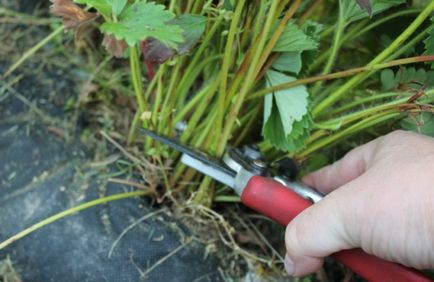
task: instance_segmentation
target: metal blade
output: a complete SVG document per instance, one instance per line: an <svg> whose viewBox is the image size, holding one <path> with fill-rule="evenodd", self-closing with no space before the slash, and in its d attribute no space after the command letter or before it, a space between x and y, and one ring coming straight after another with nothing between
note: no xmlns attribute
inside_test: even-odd
<svg viewBox="0 0 434 282"><path fill-rule="evenodd" d="M181 161L188 166L193 168L202 173L234 189L235 189L235 174L228 174L220 169L216 169L215 166L210 166L191 156L185 153L181 156Z"/></svg>
<svg viewBox="0 0 434 282"><path fill-rule="evenodd" d="M231 187L233 187L233 180L237 173L229 168L218 159L212 158L206 154L197 150L182 144L178 141L169 137L164 136L154 132L147 129L139 128L141 133L149 136L155 140L160 142L188 156L188 157L183 156L181 160L182 162L191 167L213 178L218 181Z"/></svg>

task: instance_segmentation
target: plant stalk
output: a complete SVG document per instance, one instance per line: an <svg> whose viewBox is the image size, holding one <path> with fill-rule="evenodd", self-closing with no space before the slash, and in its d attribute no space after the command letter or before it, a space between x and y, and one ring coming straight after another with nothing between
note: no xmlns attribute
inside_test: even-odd
<svg viewBox="0 0 434 282"><path fill-rule="evenodd" d="M434 10L434 1L431 1L412 23L408 26L406 30L399 36L384 50L371 61L367 66L370 67L380 63L388 57L406 40L413 34L416 30L430 15ZM374 72L372 71L366 74L361 74L357 75L351 79L346 83L322 101L313 109L312 113L314 117L319 115L328 108L342 96L362 82Z"/></svg>
<svg viewBox="0 0 434 282"><path fill-rule="evenodd" d="M150 191L140 190L131 192L117 194L97 199L74 207L61 212L43 220L33 225L14 235L8 239L0 243L0 250L1 250L10 245L16 241L45 226L65 217L86 209L92 207L103 204L109 202L128 198L140 196L149 195L154 193Z"/></svg>
<svg viewBox="0 0 434 282"><path fill-rule="evenodd" d="M425 55L423 56L412 57L391 61L386 63L382 63L360 67L339 72L331 73L331 74L315 76L297 80L277 85L257 91L247 98L248 100L262 97L266 95L280 90L287 89L297 86L312 83L317 81L328 80L346 77L351 76L358 73L367 72L375 70L387 68L395 66L408 64L422 62L429 62L434 61L434 55Z"/></svg>
<svg viewBox="0 0 434 282"><path fill-rule="evenodd" d="M10 66L4 74L3 79L7 77L13 72L27 60L31 57L40 49L45 45L52 40L58 35L65 30L64 26L62 24L62 26L56 29L30 49L25 52L14 64Z"/></svg>
<svg viewBox="0 0 434 282"><path fill-rule="evenodd" d="M146 104L143 93L143 87L141 77L140 61L138 57L138 50L136 45L132 45L134 46L130 46L130 62L131 76L131 80L133 85L134 91L139 108L140 115L144 112L146 111Z"/></svg>

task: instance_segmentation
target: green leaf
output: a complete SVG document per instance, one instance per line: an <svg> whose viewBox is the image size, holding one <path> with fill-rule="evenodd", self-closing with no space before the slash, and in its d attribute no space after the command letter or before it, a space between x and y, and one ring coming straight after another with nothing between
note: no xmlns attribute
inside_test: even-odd
<svg viewBox="0 0 434 282"><path fill-rule="evenodd" d="M184 41L182 34L183 30L180 26L167 23L175 17L171 12L167 11L163 5L158 5L153 2L146 3L144 2L136 2L124 10L121 14L118 22L107 22L101 25L101 30L106 33L114 36L119 40L124 40L131 46L139 42L148 38L153 38L170 47L175 48Z"/></svg>
<svg viewBox="0 0 434 282"><path fill-rule="evenodd" d="M106 18L111 18L112 8L112 1L114 0L74 0L74 2L80 4L84 4L88 6L89 7L95 8L98 12Z"/></svg>
<svg viewBox="0 0 434 282"><path fill-rule="evenodd" d="M274 52L293 52L316 49L318 45L316 41L312 38L308 36L293 22L288 22L288 23L273 49Z"/></svg>
<svg viewBox="0 0 434 282"><path fill-rule="evenodd" d="M110 19L112 14L118 17L125 7L127 3L127 0L75 0L73 1L79 4L84 4L90 7L94 8L107 19Z"/></svg>
<svg viewBox="0 0 434 282"><path fill-rule="evenodd" d="M381 72L380 77L381 82L384 90L391 90L396 88L406 92L420 89L424 85L427 87L431 87L434 82L434 80L432 72L427 72L424 68L418 69L413 68L415 67L400 67L395 74L391 69L386 69Z"/></svg>
<svg viewBox="0 0 434 282"><path fill-rule="evenodd" d="M308 93L305 86L298 86L293 88L278 91L265 97L264 106L264 123L262 132L264 137L273 145L281 150L292 151L302 147L307 136L311 123L311 119L308 113ZM266 75L267 79L267 87L269 87L287 82L293 81L296 79L276 71L269 70Z"/></svg>
<svg viewBox="0 0 434 282"><path fill-rule="evenodd" d="M349 24L353 22L370 16L368 12L360 7L355 0L339 0L339 14L341 19L347 24ZM372 16L379 13L396 5L402 4L406 0L372 0Z"/></svg>
<svg viewBox="0 0 434 282"><path fill-rule="evenodd" d="M415 116L410 116L402 120L400 124L403 129L421 133L429 136L434 137L434 118L432 113L428 112L424 112L420 114Z"/></svg>
<svg viewBox="0 0 434 282"><path fill-rule="evenodd" d="M424 40L425 50L425 55L434 55L434 16L432 17L431 18L431 22L432 22L429 30L429 34L427 38ZM431 69L434 69L434 63L431 63Z"/></svg>
<svg viewBox="0 0 434 282"><path fill-rule="evenodd" d="M183 14L171 20L168 24L178 26L183 29L183 33L184 41L177 46L176 50L178 54L184 54L190 51L197 43L201 37L205 30L207 18L203 16L190 14Z"/></svg>
<svg viewBox="0 0 434 282"><path fill-rule="evenodd" d="M151 39L147 40L145 46L142 50L145 61L152 63L156 63L161 64L163 63L175 55L175 53L181 55L187 53L196 45L203 33L205 29L206 23L206 18L201 16L196 15L184 14L168 22L168 24L180 26L184 31L182 35L185 41L181 43L174 49L166 46L159 41L155 39Z"/></svg>
<svg viewBox="0 0 434 282"><path fill-rule="evenodd" d="M229 11L233 11L234 9L234 2L233 4L231 0L224 0L223 5L223 9Z"/></svg>
<svg viewBox="0 0 434 282"><path fill-rule="evenodd" d="M300 72L302 66L301 53L302 52L284 52L273 62L272 67L273 69L284 72L290 72L296 74Z"/></svg>
<svg viewBox="0 0 434 282"><path fill-rule="evenodd" d="M330 163L330 162L326 154L321 153L317 153L312 155L307 159L307 160L303 162L303 166L300 168L302 169L300 173L302 175L315 171L325 166Z"/></svg>
<svg viewBox="0 0 434 282"><path fill-rule="evenodd" d="M325 26L315 21L308 19L301 27L301 28L306 35L310 37L316 41L319 41L321 37L321 32L323 31L324 27Z"/></svg>
<svg viewBox="0 0 434 282"><path fill-rule="evenodd" d="M305 57L305 54L314 52L311 57L316 58L316 50L318 43L320 33L323 28L322 24L309 20L302 25L300 29L293 23L289 23L274 49L274 51L278 51L283 52L273 64L272 68L279 71L293 73L298 75L302 69L303 65L307 62L301 57ZM281 50L287 50L284 52ZM291 50L297 50L295 51L289 51ZM311 62L306 63L310 64Z"/></svg>
<svg viewBox="0 0 434 282"><path fill-rule="evenodd" d="M111 0L112 4L112 12L116 17L119 16L125 7L127 3L127 0Z"/></svg>
<svg viewBox="0 0 434 282"><path fill-rule="evenodd" d="M393 89L396 85L395 80L395 76L393 70L389 69L386 69L382 71L380 75L380 79L384 90L389 90Z"/></svg>

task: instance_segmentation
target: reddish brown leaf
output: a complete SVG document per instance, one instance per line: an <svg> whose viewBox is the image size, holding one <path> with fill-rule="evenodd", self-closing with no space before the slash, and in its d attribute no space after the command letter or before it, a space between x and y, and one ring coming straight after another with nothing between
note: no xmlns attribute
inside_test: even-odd
<svg viewBox="0 0 434 282"><path fill-rule="evenodd" d="M98 14L88 12L82 9L82 8L75 4L70 0L49 0L53 3L50 7L50 12L57 16L62 17L65 28L70 29L74 29L81 26L81 25L90 21L96 18Z"/></svg>
<svg viewBox="0 0 434 282"><path fill-rule="evenodd" d="M104 37L102 44L106 49L109 53L111 55L118 58L122 57L123 54L128 45L127 44L124 40L118 40L113 36L105 34Z"/></svg>
<svg viewBox="0 0 434 282"><path fill-rule="evenodd" d="M171 48L168 47L159 41L152 38L147 40L146 40L142 46L142 50L143 56L145 61L154 64L161 64L163 63L175 55L175 50Z"/></svg>

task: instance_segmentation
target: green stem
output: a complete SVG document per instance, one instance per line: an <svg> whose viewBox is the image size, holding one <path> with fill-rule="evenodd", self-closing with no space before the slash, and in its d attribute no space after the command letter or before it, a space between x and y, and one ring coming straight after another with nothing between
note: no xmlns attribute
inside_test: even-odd
<svg viewBox="0 0 434 282"><path fill-rule="evenodd" d="M269 93L275 92L280 90L287 89L297 86L312 83L318 81L336 79L354 75L355 74L363 72L369 72L375 70L392 67L393 66L402 65L421 62L427 62L434 61L434 55L428 55L424 56L420 56L401 59L392 61L385 63L380 63L352 69L334 73L301 79L281 84L271 87L260 90L252 94L248 99L248 100L262 97Z"/></svg>
<svg viewBox="0 0 434 282"><path fill-rule="evenodd" d="M186 93L193 94L188 92L195 81L197 81L197 77L202 73L204 68L208 66L213 62L223 57L219 54L217 55L211 56L204 60L193 69L193 71L188 73L184 72L182 74L181 81L186 82L181 85L181 83L177 84L175 96L173 98L179 103L176 107L177 110L181 109L180 114L176 114L174 121L175 125L191 108L191 107L196 105L200 100L196 97L201 94L196 93L190 98L183 100L182 101L181 97L186 97ZM189 78L185 79L186 76L189 76ZM199 92L203 92L200 89Z"/></svg>
<svg viewBox="0 0 434 282"><path fill-rule="evenodd" d="M234 47L234 42L235 38L238 33L239 23L242 17L244 5L244 1L238 1L232 18L224 50L223 62L222 62L220 78L220 85L218 94L217 99L217 116L214 121L215 125L215 131L211 134L213 134L217 137L213 139L217 141L210 145L215 149L218 143L218 137L223 129L224 118L225 114L225 102L227 94L227 85L229 70L231 66L235 60Z"/></svg>
<svg viewBox="0 0 434 282"><path fill-rule="evenodd" d="M222 61L220 80L219 95L219 99L224 99L226 94L229 69L231 65L234 61L234 58L232 54L234 49L234 40L237 33L238 28L238 24L241 19L244 3L243 1L238 1L231 22L224 51L223 62ZM224 105L224 101L222 104Z"/></svg>
<svg viewBox="0 0 434 282"><path fill-rule="evenodd" d="M29 227L6 240L0 243L0 250L1 250L18 240L43 227L67 216L72 215L77 212L84 210L88 208L103 204L109 202L122 199L140 196L149 195L153 193L150 191L145 191L142 190L138 191L117 194L97 199L74 207L61 212L57 214L43 220Z"/></svg>
<svg viewBox="0 0 434 282"><path fill-rule="evenodd" d="M357 29L357 32L350 37L349 36L345 36L343 40L344 43L352 38L356 38L366 33L376 27L384 23L396 18L408 15L420 13L423 10L419 9L410 9L408 10L402 10L384 17L380 17L379 19L363 28L364 29Z"/></svg>
<svg viewBox="0 0 434 282"><path fill-rule="evenodd" d="M382 121L387 120L387 118L382 115L399 115L404 110L412 113L416 113L426 111L423 106L423 104L431 103L434 99L433 95L434 93L434 88L425 93L428 98L424 100L422 106L411 103L407 103L408 97L397 100L353 113L321 123L316 127L330 128L339 123L342 125L350 123L359 120L358 123L346 128L327 137L320 139L318 139L330 132L322 129L315 131L310 137L307 143L310 144L302 152L296 155L303 158L317 150L328 145L333 142L336 142L339 138L343 139L352 134ZM376 122L376 116L380 120ZM385 93L389 95L393 93Z"/></svg>
<svg viewBox="0 0 434 282"><path fill-rule="evenodd" d="M422 41L427 35L431 27L429 25L426 29L420 32L412 39L403 46L396 51L387 58L386 61L394 60L396 58L400 56L406 52L409 49L414 46L418 43Z"/></svg>
<svg viewBox="0 0 434 282"><path fill-rule="evenodd" d="M373 59L367 66L372 66L377 64L381 62L391 55L399 46L413 34L416 30L430 15L434 9L434 1L431 1L412 23L408 26L406 30L399 36L382 52ZM312 114L316 116L320 115L323 111L327 109L342 96L362 82L374 72L372 71L366 74L360 74L355 76L325 99L321 102L313 109Z"/></svg>
<svg viewBox="0 0 434 282"><path fill-rule="evenodd" d="M315 152L339 140L347 137L357 132L366 128L371 127L379 123L389 120L398 116L403 113L398 110L392 110L390 111L381 113L377 115L369 117L341 131L337 132L314 143L309 145L306 149L296 155L300 158L305 158Z"/></svg>
<svg viewBox="0 0 434 282"><path fill-rule="evenodd" d="M202 117L202 116L209 108L209 104L213 96L218 87L219 78L218 74L215 80L214 80L204 95L204 98L198 106L196 112L195 110L191 118L189 119L188 124L186 129L183 133L180 138L182 142L186 142L190 137L191 133L195 130L197 125Z"/></svg>
<svg viewBox="0 0 434 282"><path fill-rule="evenodd" d="M365 23L361 22L353 27L352 27L350 31L345 33L345 34L342 38L342 44L343 44L353 39L361 36L376 27L386 22L399 17L413 14L418 13L422 10L418 9L412 9L410 10L405 10L397 12L388 16L379 18L379 19L363 28L362 29L360 25ZM315 61L310 68L312 70L316 69L331 53L331 49L329 49L319 56Z"/></svg>
<svg viewBox="0 0 434 282"><path fill-rule="evenodd" d="M374 101L386 98L394 97L400 94L396 93L392 92L393 93L386 93L378 94L371 96L355 100L355 101L346 104L338 108L337 108L330 112L330 116L332 116L340 113L347 110L354 108L359 105L361 105L365 103Z"/></svg>
<svg viewBox="0 0 434 282"><path fill-rule="evenodd" d="M338 123L345 124L364 117L376 112L380 112L389 109L387 108L395 107L400 104L406 103L409 98L409 96L403 98L394 100L390 102L378 105L361 110L357 112L353 112L346 115L323 122L319 125L328 126ZM434 97L432 96L434 93L434 89L425 92L426 99L424 100L424 104L432 102ZM386 93L384 94L366 98L362 100L368 101L373 100L372 98L396 96L400 93Z"/></svg>
<svg viewBox="0 0 434 282"><path fill-rule="evenodd" d="M196 204L200 204L206 206L206 207L210 207L212 202L212 195L214 191L212 190L214 190L212 186L212 178L205 176L202 180L197 192L193 200Z"/></svg>
<svg viewBox="0 0 434 282"><path fill-rule="evenodd" d="M318 128L331 128L338 124L344 126L348 124L357 120L362 119L373 114L377 112L381 112L387 110L405 102L408 98L407 96L406 98L398 99L391 102L379 105L348 114L343 116L319 123L317 125Z"/></svg>
<svg viewBox="0 0 434 282"><path fill-rule="evenodd" d="M143 93L143 87L142 83L141 76L140 62L138 56L138 50L135 44L134 46L130 46L130 60L131 78L137 102L139 107L140 113L141 114L146 111L146 104Z"/></svg>
<svg viewBox="0 0 434 282"><path fill-rule="evenodd" d="M161 118L158 124L158 132L164 132L164 130L170 130L172 127L173 118L173 113L177 97L176 85L179 80L180 71L183 65L183 61L178 58L177 62L173 69L170 75L170 81L168 89L165 94L165 98L163 104L161 108Z"/></svg>
<svg viewBox="0 0 434 282"><path fill-rule="evenodd" d="M216 113L211 113L213 114L208 115L204 121L205 122L201 123L200 128L198 125L198 132L200 132L200 134L198 134L197 138L195 138L193 143L194 147L199 148L203 147L203 143L205 142L208 137L208 140L211 135L212 137L211 133L214 129L212 120L213 121L216 117Z"/></svg>
<svg viewBox="0 0 434 282"><path fill-rule="evenodd" d="M20 59L16 61L13 65L9 67L3 76L3 79L7 77L13 72L27 60L31 57L39 50L45 45L52 40L58 35L64 31L64 27L62 24L62 26L56 29L30 49L25 52L20 58Z"/></svg>
<svg viewBox="0 0 434 282"><path fill-rule="evenodd" d="M293 16L299 7L301 3L301 0L295 0L291 5L289 9L283 14L285 15L282 20L281 19L277 28L272 35L264 50L262 50L262 53L260 59L258 63L258 67L262 69L266 62L269 58L272 51L282 34L289 21ZM280 14L276 14L276 19L277 17ZM258 73L261 72L259 68ZM280 3L284 5L284 2Z"/></svg>
<svg viewBox="0 0 434 282"><path fill-rule="evenodd" d="M241 144L241 143L249 134L249 133L253 131L251 130L257 126L257 122L260 117L260 115L262 111L262 105L254 108L254 112L252 113L252 117L249 116L249 118L245 125L244 125L242 130L240 134L238 135L236 141L235 139L234 146L236 147Z"/></svg>
<svg viewBox="0 0 434 282"><path fill-rule="evenodd" d="M184 119L187 114L199 103L203 100L204 96L208 93L210 86L210 84L205 84L188 102L180 111L180 112L175 115L174 122L175 124L179 122L183 119Z"/></svg>
<svg viewBox="0 0 434 282"><path fill-rule="evenodd" d="M162 100L163 92L164 94L163 76L165 72L165 65L162 65L162 71L161 71L159 76L157 79L157 89L155 95L155 99L152 108L151 118L152 122L152 127L156 130L157 130L157 126L159 122L161 116L160 115L160 105Z"/></svg>
<svg viewBox="0 0 434 282"><path fill-rule="evenodd" d="M187 68L184 72L181 81L179 82L178 93L178 101L182 104L185 100L189 90L194 81L195 75L192 74L197 70L198 64L201 59L204 52L208 46L222 22L223 18L223 14L221 14L216 20L212 26L209 31L207 31L206 35L202 42L199 46L198 50L195 53Z"/></svg>
<svg viewBox="0 0 434 282"><path fill-rule="evenodd" d="M159 76L160 78L160 74L163 70L164 68L163 66L165 65L160 65L152 80L149 82L144 95L145 99L145 101L149 101L151 100L151 96L157 84L158 80Z"/></svg>
<svg viewBox="0 0 434 282"><path fill-rule="evenodd" d="M334 36L332 47L329 58L322 72L322 74L329 74L336 60L337 55L339 51L340 47L342 43L341 39L343 32L345 28L345 23L341 18L338 22Z"/></svg>
<svg viewBox="0 0 434 282"><path fill-rule="evenodd" d="M236 97L235 103L232 106L226 121L219 141L219 145L217 149L217 155L221 155L224 151L226 147L227 141L229 140L232 128L237 118L237 116L245 97L255 81L256 76L259 72L261 68L258 64L260 61L267 38L267 36L271 30L276 10L278 5L278 1L273 1L270 8L269 15L265 23L262 35L259 40L257 46L254 46L255 50L250 63L249 68L243 82L241 89ZM245 0L240 0L244 3ZM229 96L228 99L232 99Z"/></svg>
<svg viewBox="0 0 434 282"><path fill-rule="evenodd" d="M214 198L214 202L232 203L240 203L241 201L240 196L232 195L219 195Z"/></svg>
<svg viewBox="0 0 434 282"><path fill-rule="evenodd" d="M137 110L132 121L131 125L129 129L127 140L127 145L131 145L135 137L136 130L137 130L140 119L140 114Z"/></svg>
<svg viewBox="0 0 434 282"><path fill-rule="evenodd" d="M265 1L259 1L259 7L258 12L257 12L255 17L256 17L253 28L252 29L251 38L258 38L263 28L263 23L267 14L266 7L267 9L267 2Z"/></svg>
<svg viewBox="0 0 434 282"><path fill-rule="evenodd" d="M195 137L193 145L195 148L199 148L209 134L213 125L212 121L215 116L215 112L207 116L207 118L202 125L206 125L204 129L200 131L198 131L198 135L196 136ZM182 163L178 163L180 164L176 166L172 179L171 178L172 183L176 183L181 176L183 176L184 171L188 168ZM182 140L180 141L184 142L191 136L191 130L188 135L185 135L185 140L180 139ZM188 130L192 127L187 126L187 130Z"/></svg>
<svg viewBox="0 0 434 282"><path fill-rule="evenodd" d="M177 12L175 10L177 1L175 0L170 0L169 6L168 9L170 11L173 13Z"/></svg>
<svg viewBox="0 0 434 282"><path fill-rule="evenodd" d="M330 55L326 64L322 72L323 75L329 74L334 65L338 53L341 45L342 44L341 40L342 34L345 28L345 23L342 18L342 16L339 16L339 20L337 24L336 29L334 36L333 43L331 50ZM317 93L321 87L322 83L322 81L318 81L311 90L313 94Z"/></svg>

